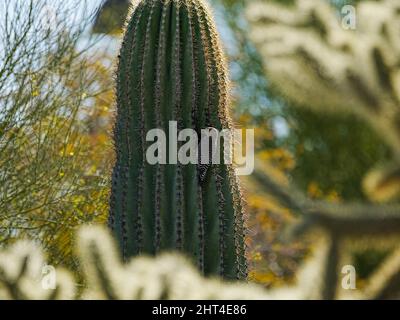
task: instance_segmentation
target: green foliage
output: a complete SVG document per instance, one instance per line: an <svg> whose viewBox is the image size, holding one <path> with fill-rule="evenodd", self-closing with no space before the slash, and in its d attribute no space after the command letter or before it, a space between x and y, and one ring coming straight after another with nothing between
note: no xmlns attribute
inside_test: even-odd
<svg viewBox="0 0 400 320"><path fill-rule="evenodd" d="M178 249L188 254L206 275L219 274L229 279L246 278L246 266L242 202L240 188L232 166L223 164L211 165L204 180L200 178L200 166L193 164L149 164L145 157L147 149L152 143L146 141L146 135L149 130L156 128L169 132L170 121L177 121L177 131L187 128L193 129L200 135L202 129L212 127L218 130L233 128L228 112L229 105L229 84L224 58L214 24L208 9L203 2L198 0L176 1L141 1L134 6L127 24L124 38L119 57L119 65L117 75L117 113L114 133L116 160L113 174L110 216L110 225L117 237L124 257L145 253L154 254L164 250ZM224 153L221 149L221 160Z"/></svg>
<svg viewBox="0 0 400 320"><path fill-rule="evenodd" d="M106 0L98 11L96 17L92 31L95 33L119 33L121 30L127 15L129 4L132 0Z"/></svg>
<svg viewBox="0 0 400 320"><path fill-rule="evenodd" d="M307 190L312 182L316 182L325 195L334 190L339 195L340 199L349 200L358 200L367 198L362 187L362 181L368 171L377 163L390 157L390 150L381 140L377 133L357 117L339 114L327 117L321 113L316 113L306 109L292 107L287 116L291 124L289 136L282 143L284 147L291 151L294 156L296 163L295 167L290 173L293 180L302 190Z"/></svg>
<svg viewBox="0 0 400 320"><path fill-rule="evenodd" d="M33 239L47 248L52 263L74 265L71 253L71 236L76 226L85 222L102 221L106 220L108 188L105 182L108 174L104 155L107 149L103 143L93 144L95 130L105 132L104 127L96 127L88 134L88 122L94 119L88 114L96 111L97 106L93 106L94 99L105 96L99 92L111 89L109 74L103 84L99 76L99 68L93 61L99 57L88 50L96 41L87 37L85 44L80 41L90 21L90 11L80 20L77 9L85 9L85 1L57 1L16 0L1 2L0 35L0 245L7 245L20 238ZM97 148L102 149L103 155L101 159L93 157Z"/></svg>

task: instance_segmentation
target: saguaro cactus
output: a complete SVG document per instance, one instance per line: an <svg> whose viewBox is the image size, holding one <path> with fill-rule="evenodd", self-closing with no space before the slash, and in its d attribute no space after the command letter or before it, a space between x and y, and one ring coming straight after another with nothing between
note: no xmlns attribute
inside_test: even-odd
<svg viewBox="0 0 400 320"><path fill-rule="evenodd" d="M180 249L196 261L199 267L206 275L218 274L230 279L245 278L246 268L242 200L239 186L232 166L223 164L209 166L206 177L197 164L149 164L146 160L146 150L151 143L145 141L148 130L159 128L168 132L170 121L176 121L178 130L190 128L198 132L203 128L212 127L219 130L232 128L228 112L229 100L229 85L224 58L213 21L204 2L200 0L142 0L134 3L126 25L125 34L119 57L117 76L117 113L114 136L116 153L116 163L113 173L109 223L117 238L125 258L141 253L154 254L164 250Z"/></svg>

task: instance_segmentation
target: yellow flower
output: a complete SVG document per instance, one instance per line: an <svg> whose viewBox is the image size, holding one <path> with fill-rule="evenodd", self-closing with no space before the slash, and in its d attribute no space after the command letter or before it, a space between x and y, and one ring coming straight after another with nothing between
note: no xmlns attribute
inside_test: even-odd
<svg viewBox="0 0 400 320"><path fill-rule="evenodd" d="M260 252L255 252L253 255L253 260L256 261L260 261L262 260L262 256Z"/></svg>
<svg viewBox="0 0 400 320"><path fill-rule="evenodd" d="M317 183L315 182L311 182L308 187L308 193L310 197L315 198L321 198L322 196L322 192L319 187Z"/></svg>

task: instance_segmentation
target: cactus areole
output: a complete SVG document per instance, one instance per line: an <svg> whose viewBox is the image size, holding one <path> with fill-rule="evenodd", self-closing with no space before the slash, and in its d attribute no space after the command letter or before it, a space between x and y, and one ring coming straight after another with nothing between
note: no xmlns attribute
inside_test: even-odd
<svg viewBox="0 0 400 320"><path fill-rule="evenodd" d="M161 251L180 250L190 257L206 275L220 275L228 279L244 279L247 274L242 199L239 185L232 166L224 164L209 165L204 172L204 166L193 164L149 164L146 160L146 150L150 143L145 140L148 130L159 128L168 131L170 121L176 121L179 131L189 127L197 132L210 126L219 130L232 128L228 112L229 100L229 83L224 59L215 26L206 4L201 0L142 0L134 3L125 27L125 33L120 52L117 76L117 111L114 133L116 160L112 178L109 224L117 238L125 258L140 254L156 254Z"/></svg>

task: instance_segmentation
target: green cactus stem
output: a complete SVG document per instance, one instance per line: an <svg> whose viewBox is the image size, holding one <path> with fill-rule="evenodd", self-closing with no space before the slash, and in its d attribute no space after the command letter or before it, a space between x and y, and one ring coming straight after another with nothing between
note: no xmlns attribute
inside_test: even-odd
<svg viewBox="0 0 400 320"><path fill-rule="evenodd" d="M149 164L145 157L147 148L153 143L146 142L146 135L150 129L159 128L168 133L170 121L177 121L177 130L189 128L199 132L204 128L211 127L221 130L231 128L231 121L228 113L229 101L229 83L224 57L213 20L205 3L200 0L141 0L132 5L132 12L127 22L123 43L120 51L117 75L117 113L114 133L116 161L113 173L109 223L117 238L125 258L143 253L156 254L161 251L179 249L192 258L206 275L220 275L228 279L243 279L247 275L242 197L239 185L232 166L224 164L210 165L206 176L199 179L199 166L195 164Z"/></svg>

